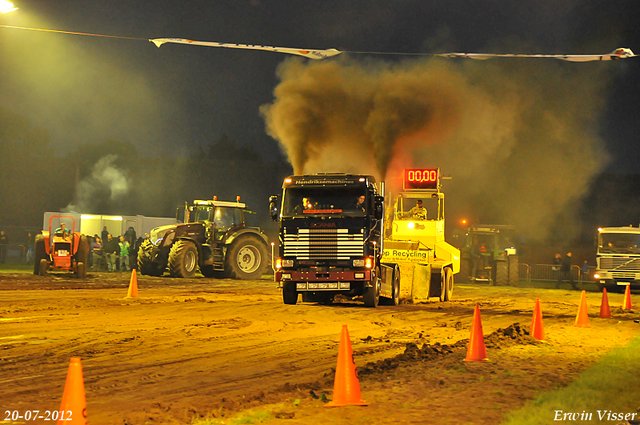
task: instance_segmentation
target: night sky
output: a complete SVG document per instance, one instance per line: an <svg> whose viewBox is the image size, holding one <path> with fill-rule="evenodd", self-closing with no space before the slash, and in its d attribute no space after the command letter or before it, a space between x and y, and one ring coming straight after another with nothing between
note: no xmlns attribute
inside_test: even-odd
<svg viewBox="0 0 640 425"><path fill-rule="evenodd" d="M145 39L163 37L189 38L196 40L359 51L406 53L455 51L518 53L506 50L517 48L523 53L606 53L617 47L628 47L640 53L640 31L633 1L592 1L576 0L548 2L482 1L478 2L406 0L382 1L285 0L169 1L64 1L28 0L15 2L20 10L0 16L0 24L133 37L143 41L46 33L0 28L0 105L29 118L35 124L51 131L53 145L64 150L82 142L99 142L107 139L130 140L143 156L164 153L184 155L226 133L239 144L253 144L265 158L278 158L278 144L266 134L259 107L273 101L273 91L277 84L276 67L288 58L285 54L166 44L159 49ZM638 58L607 64L614 76L605 113L601 119L601 132L613 159L609 168L618 172L640 172L640 150L637 136L640 132ZM398 61L398 56L375 56L375 60ZM573 72L580 73L582 64L572 64ZM351 55L362 61L368 55Z"/></svg>
<svg viewBox="0 0 640 425"><path fill-rule="evenodd" d="M596 63L570 63L552 59L497 59L482 61L422 57L411 54L452 52L578 54L606 53L623 46L640 53L640 29L635 0L617 1L566 0L549 2L388 0L344 1L325 0L115 1L105 2L81 1L15 0L18 11L0 15L0 25L6 25L117 36L100 37L0 28L0 107L48 133L54 155L62 156L84 145L115 141L133 144L140 158L193 158L224 135L239 147L251 147L267 162L291 161L295 172L368 172L392 182L399 166L438 167L455 178L445 186L450 200L448 212L460 216L472 212L476 218L516 224L532 235L542 237L574 220L601 173L640 173L640 58ZM158 48L147 40L166 37L232 43L322 49L335 48L348 53L321 62L277 53L171 44ZM255 209L271 193L255 191ZM180 191L165 204L184 200ZM144 201L148 211L160 211L154 204ZM263 176L277 188L276 176ZM209 159L216 160L216 152L209 150Z"/></svg>

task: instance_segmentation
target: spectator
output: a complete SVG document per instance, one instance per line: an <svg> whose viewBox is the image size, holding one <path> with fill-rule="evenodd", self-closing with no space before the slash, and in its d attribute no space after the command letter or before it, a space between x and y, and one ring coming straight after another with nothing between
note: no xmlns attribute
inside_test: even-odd
<svg viewBox="0 0 640 425"><path fill-rule="evenodd" d="M104 260L103 249L100 237L94 235L91 246L91 250L93 254L94 258L94 267L99 270L105 262Z"/></svg>
<svg viewBox="0 0 640 425"><path fill-rule="evenodd" d="M104 226L102 231L101 234L101 239L103 244L107 241L109 232L108 231L106 226Z"/></svg>
<svg viewBox="0 0 640 425"><path fill-rule="evenodd" d="M5 263L6 259L7 249L9 242L7 235L6 235L4 230L0 231L0 263Z"/></svg>
<svg viewBox="0 0 640 425"><path fill-rule="evenodd" d="M130 245L128 241L126 241L124 236L120 236L119 248L120 252L120 271L130 271L129 262L129 251Z"/></svg>
<svg viewBox="0 0 640 425"><path fill-rule="evenodd" d="M589 279L590 268L589 265L588 260L585 259L581 268L582 281L587 280Z"/></svg>
<svg viewBox="0 0 640 425"><path fill-rule="evenodd" d="M107 233L107 239L103 245L103 250L105 257L108 271L112 272L116 270L116 258L119 252L118 242L114 239L110 233Z"/></svg>
<svg viewBox="0 0 640 425"><path fill-rule="evenodd" d="M560 272L558 276L558 282L556 288L559 288L561 283L566 279L568 279L573 289L576 290L578 289L573 280L572 271L572 253L568 252L562 261L560 268Z"/></svg>
<svg viewBox="0 0 640 425"><path fill-rule="evenodd" d="M32 232L28 232L27 239L27 249L26 256L25 261L26 259L26 264L33 264L34 260L34 254L35 236Z"/></svg>

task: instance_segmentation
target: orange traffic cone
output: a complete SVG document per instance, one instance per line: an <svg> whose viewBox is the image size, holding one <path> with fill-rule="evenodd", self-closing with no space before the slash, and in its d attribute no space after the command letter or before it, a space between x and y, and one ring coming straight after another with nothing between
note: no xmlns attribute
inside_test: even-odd
<svg viewBox="0 0 640 425"><path fill-rule="evenodd" d="M545 335L544 331L542 315L540 303L540 299L536 299L536 302L533 315L530 331L532 336L536 339L541 341L545 341Z"/></svg>
<svg viewBox="0 0 640 425"><path fill-rule="evenodd" d="M127 297L138 297L137 278L136 269L133 269L132 272Z"/></svg>
<svg viewBox="0 0 640 425"><path fill-rule="evenodd" d="M78 357L72 357L70 362L61 404L57 425L87 425L86 403L85 392L83 380L82 366Z"/></svg>
<svg viewBox="0 0 640 425"><path fill-rule="evenodd" d="M630 285L627 285L625 292L623 303L623 310L631 310L632 308L631 298L630 289Z"/></svg>
<svg viewBox="0 0 640 425"><path fill-rule="evenodd" d="M338 357L334 385L333 400L325 405L325 407L334 407L350 405L359 405L364 406L368 404L361 399L361 393L352 351L347 325L343 325L341 333Z"/></svg>
<svg viewBox="0 0 640 425"><path fill-rule="evenodd" d="M610 307L609 307L607 291L606 288L603 288L602 299L600 310L600 314L599 317L602 318L611 318Z"/></svg>
<svg viewBox="0 0 640 425"><path fill-rule="evenodd" d="M576 318L574 326L579 327L590 327L588 319L587 307L586 296L586 292L587 291L583 290L581 296L581 300L578 312Z"/></svg>
<svg viewBox="0 0 640 425"><path fill-rule="evenodd" d="M466 358L463 360L466 362L484 362L488 361L486 354L486 348L484 342L480 311L478 305L476 305L474 310L473 321L470 336L469 344Z"/></svg>

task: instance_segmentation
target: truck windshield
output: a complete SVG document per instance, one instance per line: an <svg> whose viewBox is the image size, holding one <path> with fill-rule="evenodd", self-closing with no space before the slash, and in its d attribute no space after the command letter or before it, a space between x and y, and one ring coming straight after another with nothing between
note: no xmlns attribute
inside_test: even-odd
<svg viewBox="0 0 640 425"><path fill-rule="evenodd" d="M640 253L640 234L612 233L601 233L599 236L599 247L598 245L599 252L607 253Z"/></svg>
<svg viewBox="0 0 640 425"><path fill-rule="evenodd" d="M356 216L364 216L366 211L371 211L370 205L371 200L366 198L365 189L361 187L325 187L321 188L306 187L302 188L291 188L286 190L284 195L283 204L282 215L288 217L295 217L325 215Z"/></svg>

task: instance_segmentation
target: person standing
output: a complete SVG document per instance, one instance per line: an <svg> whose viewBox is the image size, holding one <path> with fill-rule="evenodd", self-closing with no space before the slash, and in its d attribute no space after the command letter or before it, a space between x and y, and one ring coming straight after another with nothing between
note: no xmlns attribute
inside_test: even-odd
<svg viewBox="0 0 640 425"><path fill-rule="evenodd" d="M103 250L107 264L107 268L109 272L115 271L116 267L116 257L119 250L118 242L114 239L110 233L107 233L107 239L103 245Z"/></svg>
<svg viewBox="0 0 640 425"><path fill-rule="evenodd" d="M559 288L560 284L566 279L568 279L573 289L576 290L578 289L573 280L572 271L571 273L572 265L572 253L568 252L565 256L560 267L560 271L557 288Z"/></svg>
<svg viewBox="0 0 640 425"><path fill-rule="evenodd" d="M582 281L588 280L589 278L590 271L590 267L588 262L589 261L585 259L581 268L581 277Z"/></svg>
<svg viewBox="0 0 640 425"><path fill-rule="evenodd" d="M103 249L100 237L94 234L93 240L91 245L91 249L93 253L95 263L94 264L95 269L99 270L104 262Z"/></svg>
<svg viewBox="0 0 640 425"><path fill-rule="evenodd" d="M126 240L124 236L120 236L119 248L120 250L120 271L130 271L129 262L129 251L130 245L128 241Z"/></svg>
<svg viewBox="0 0 640 425"><path fill-rule="evenodd" d="M5 263L6 259L7 250L9 242L8 238L4 230L3 230L1 231L0 232L0 263Z"/></svg>
<svg viewBox="0 0 640 425"><path fill-rule="evenodd" d="M101 240L103 244L107 241L109 232L108 233L107 226L104 226L102 231L101 234Z"/></svg>

